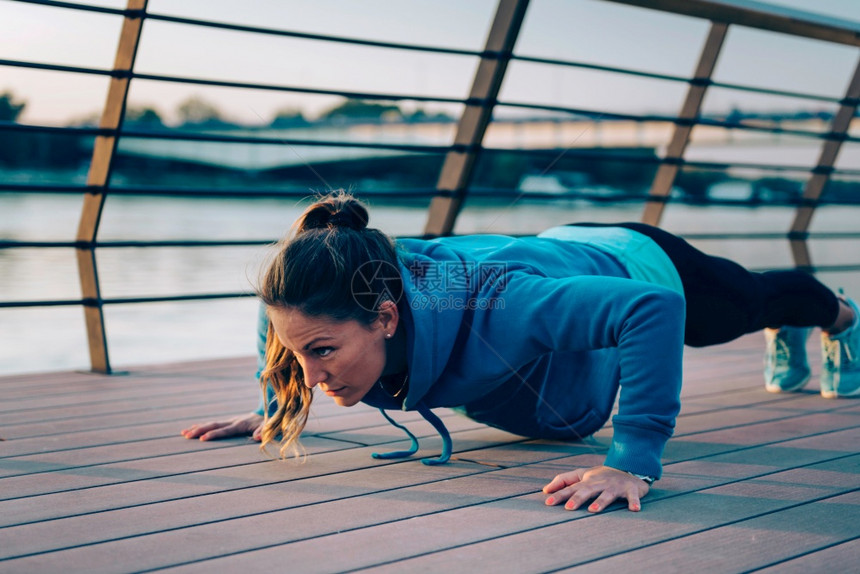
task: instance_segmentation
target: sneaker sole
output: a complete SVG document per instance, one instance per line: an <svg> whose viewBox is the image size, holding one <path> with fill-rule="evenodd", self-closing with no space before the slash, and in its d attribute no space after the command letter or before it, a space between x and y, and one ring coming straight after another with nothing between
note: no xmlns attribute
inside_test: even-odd
<svg viewBox="0 0 860 574"><path fill-rule="evenodd" d="M852 393L846 394L841 394L837 391L829 391L821 390L821 396L827 399L850 398L855 397L860 397L860 388Z"/></svg>
<svg viewBox="0 0 860 574"><path fill-rule="evenodd" d="M774 393L783 393L796 392L802 390L806 385L810 379L811 374L805 377L802 381L793 387L785 388L775 384L766 383L765 388L767 392Z"/></svg>

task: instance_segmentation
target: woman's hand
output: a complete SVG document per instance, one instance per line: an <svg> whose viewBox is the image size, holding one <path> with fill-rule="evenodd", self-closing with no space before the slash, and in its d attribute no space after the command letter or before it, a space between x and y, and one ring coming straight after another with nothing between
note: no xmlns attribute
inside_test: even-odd
<svg viewBox="0 0 860 574"><path fill-rule="evenodd" d="M247 415L241 415L225 421L215 421L199 424L195 424L180 432L184 437L190 439L198 438L202 441L214 440L238 436L252 435L253 440L260 442L261 438L261 431L264 417L255 413Z"/></svg>
<svg viewBox="0 0 860 574"><path fill-rule="evenodd" d="M646 482L618 469L604 466L598 466L587 469L579 469L558 475L543 488L543 493L550 495L544 503L552 506L564 503L567 510L574 510L590 499L597 497L587 509L591 512L599 512L620 498L626 498L629 511L638 512L641 508L640 499L648 493L650 488Z"/></svg>

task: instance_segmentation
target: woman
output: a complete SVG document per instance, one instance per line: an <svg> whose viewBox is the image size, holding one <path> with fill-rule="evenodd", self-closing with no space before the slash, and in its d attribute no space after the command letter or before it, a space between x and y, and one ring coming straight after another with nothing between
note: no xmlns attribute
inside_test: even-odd
<svg viewBox="0 0 860 574"><path fill-rule="evenodd" d="M295 445L308 416L314 386L345 407L364 402L383 409L417 410L441 432L444 444L442 456L424 463L444 463L450 454L450 436L430 408L455 407L470 418L524 436L553 439L580 439L597 431L608 420L620 387L618 411L613 418L613 438L604 465L560 474L544 487L547 504L573 509L594 498L588 510L596 513L621 497L632 511L640 510L640 500L662 473L660 459L679 410L683 344L702 346L726 342L748 332L767 329L766 389L776 392L799 390L810 376L804 349L809 326L824 328L822 392L827 397L860 395L860 313L853 302L840 299L810 275L799 272L752 273L729 261L705 255L671 234L642 224L562 226L528 238L483 235L393 242L381 232L369 227L365 206L345 193L325 197L306 210L262 278L259 295L266 307L260 321L261 375L267 407L233 420L192 426L182 435L205 440L250 433L265 445L281 435L282 454ZM413 449L377 457L409 456L418 448L413 436Z"/></svg>

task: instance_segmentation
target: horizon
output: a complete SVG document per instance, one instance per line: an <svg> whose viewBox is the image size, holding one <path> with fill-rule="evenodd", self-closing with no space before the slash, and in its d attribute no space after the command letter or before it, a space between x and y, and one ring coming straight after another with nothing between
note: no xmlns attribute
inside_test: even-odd
<svg viewBox="0 0 860 574"><path fill-rule="evenodd" d="M271 118L258 117L255 123L235 122L219 108L210 102L191 97L187 102L180 102L179 107L193 100L211 106L212 116L198 120L177 118L178 112L164 114L162 110L146 107L129 106L125 112L156 114L145 119L126 116L124 123L156 125L172 128L187 126L201 126L213 128L227 127L252 129L261 128L292 129L334 125L420 123L448 123L457 122L459 118L444 112L429 115L420 107L414 110L403 109L394 101L388 106L398 108L394 113L384 112L377 115L367 115L344 113L337 113L343 104L352 101L366 103L369 101L344 99L340 105L319 111L316 115L307 115L303 109L292 109L288 112L276 110ZM763 110L735 108L725 111L702 114L702 118L723 119L733 115L736 119L806 120L832 119L833 112L826 110L826 105L807 104L798 106ZM624 118L591 118L562 112L541 114L534 111L532 115L494 117L494 122L506 123L555 122L597 122L632 121ZM97 127L102 110L94 110L89 114L71 119L62 127ZM26 112L27 102L18 98L17 94L10 92L0 92L0 99L7 97L14 103L23 106L22 115ZM275 126L276 121L284 119L295 120L295 124ZM12 123L28 124L19 119Z"/></svg>

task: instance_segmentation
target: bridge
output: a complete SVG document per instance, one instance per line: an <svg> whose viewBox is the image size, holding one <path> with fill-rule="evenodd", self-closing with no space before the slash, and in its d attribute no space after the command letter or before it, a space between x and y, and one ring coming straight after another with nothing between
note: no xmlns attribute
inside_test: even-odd
<svg viewBox="0 0 860 574"><path fill-rule="evenodd" d="M123 155L185 161L244 170L263 170L323 162L334 162L409 155L421 152L421 148L442 149L452 145L457 129L457 122L386 122L380 121L281 129L259 128L248 129L210 130L206 133L214 137L221 136L239 141L186 141L168 138L162 139L126 137L119 142L119 150ZM495 120L488 126L483 145L486 149L551 150L609 148L645 148L664 155L676 125L670 121L586 120L560 119ZM698 125L690 137L690 146L772 148L811 145L798 139L785 141L769 131L731 130L720 126ZM822 133L828 129L829 122L818 119L761 123L776 131ZM268 145L248 146L246 138L258 138L273 142ZM860 120L854 119L848 131L860 127ZM379 144L392 146L399 149L379 148ZM374 147L357 147L367 143Z"/></svg>

